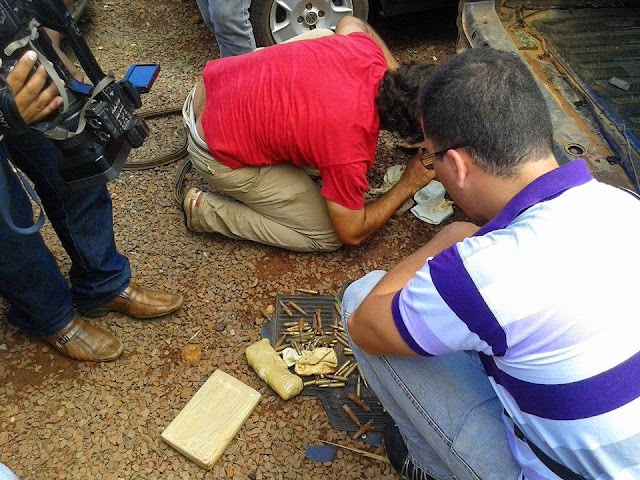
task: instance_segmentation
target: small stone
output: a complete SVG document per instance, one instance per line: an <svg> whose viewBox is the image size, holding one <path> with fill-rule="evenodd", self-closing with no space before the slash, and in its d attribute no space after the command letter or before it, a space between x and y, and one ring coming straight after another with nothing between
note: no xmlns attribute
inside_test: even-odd
<svg viewBox="0 0 640 480"><path fill-rule="evenodd" d="M182 361L192 366L197 366L200 362L202 351L200 345L196 344L186 344L182 349L181 353L181 357Z"/></svg>
<svg viewBox="0 0 640 480"><path fill-rule="evenodd" d="M223 321L221 322L220 322L214 326L214 329L219 332L224 331L229 322Z"/></svg>

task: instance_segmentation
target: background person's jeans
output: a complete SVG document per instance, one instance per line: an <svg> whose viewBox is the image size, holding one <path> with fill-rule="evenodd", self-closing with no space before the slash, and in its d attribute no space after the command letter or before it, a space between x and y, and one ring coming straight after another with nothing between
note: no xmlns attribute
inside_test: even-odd
<svg viewBox="0 0 640 480"><path fill-rule="evenodd" d="M26 236L14 233L0 219L0 243L3 253L0 263L0 292L12 306L9 316L10 321L29 333L36 335L49 335L63 328L72 319L74 302L79 308L91 308L107 302L118 296L129 285L130 269L128 259L117 252L113 232L112 206L107 188L103 185L89 189L71 190L59 175L56 168L61 152L39 133L34 132L12 137L5 142L13 162L31 179L42 202L48 218L72 261L70 272L71 292L61 274L54 259L38 233ZM1 160L7 172L11 191L13 220L19 226L27 226L33 223L30 203L15 177ZM5 157L4 149L0 154Z"/></svg>
<svg viewBox="0 0 640 480"><path fill-rule="evenodd" d="M474 352L461 352L439 357L425 357L372 356L362 351L350 340L354 354L369 384L396 423L407 445L409 455L414 463L435 479L513 480L520 479L521 471L509 449L502 419L502 407L482 368L478 355ZM349 317L386 272L374 271L349 286L342 299L343 321L346 329Z"/></svg>
<svg viewBox="0 0 640 480"><path fill-rule="evenodd" d="M220 50L220 57L235 56L253 51L256 47L252 26L249 19L250 0L197 0L197 4L205 23L214 34Z"/></svg>

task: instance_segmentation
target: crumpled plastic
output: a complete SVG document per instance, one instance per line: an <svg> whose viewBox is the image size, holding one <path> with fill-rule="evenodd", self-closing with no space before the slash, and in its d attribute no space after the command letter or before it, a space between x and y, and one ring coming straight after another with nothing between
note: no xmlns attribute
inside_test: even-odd
<svg viewBox="0 0 640 480"><path fill-rule="evenodd" d="M300 359L295 365L295 372L299 375L327 374L335 372L337 365L337 356L335 350L329 347L318 347L311 351L304 350Z"/></svg>
<svg viewBox="0 0 640 480"><path fill-rule="evenodd" d="M434 180L424 187L415 194L413 198L417 204L410 210L417 218L427 223L437 225L453 214L452 201L444 199L446 191L443 185L438 181Z"/></svg>
<svg viewBox="0 0 640 480"><path fill-rule="evenodd" d="M404 172L406 165L395 165L390 167L389 168L383 178L383 183L381 187L377 188L372 188L367 192L371 195L376 197L386 193L400 180Z"/></svg>
<svg viewBox="0 0 640 480"><path fill-rule="evenodd" d="M390 167L389 168L383 178L383 183L381 187L369 189L367 193L372 197L376 198L388 192L401 178L407 165L395 165ZM404 213L412 207L414 203L413 199L410 198L396 211L394 215L398 216Z"/></svg>
<svg viewBox="0 0 640 480"><path fill-rule="evenodd" d="M281 352L282 358L287 366L290 367L296 364L303 356L297 352L294 348L288 347Z"/></svg>

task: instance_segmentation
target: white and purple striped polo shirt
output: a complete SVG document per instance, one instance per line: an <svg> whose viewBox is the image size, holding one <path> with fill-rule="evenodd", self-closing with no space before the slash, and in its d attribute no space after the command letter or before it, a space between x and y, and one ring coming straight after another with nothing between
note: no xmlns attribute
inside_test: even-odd
<svg viewBox="0 0 640 480"><path fill-rule="evenodd" d="M491 383L510 417L515 420L527 437L549 456L588 478L640 479L640 294L637 281L640 268L640 202L628 193L593 180L583 160L576 160L540 177L517 194L496 217L472 237L431 258L393 300L393 315L397 327L407 344L420 355L439 355L462 350L478 350ZM527 480L559 478L537 459L530 448L514 435L511 420L505 417L508 440Z"/></svg>

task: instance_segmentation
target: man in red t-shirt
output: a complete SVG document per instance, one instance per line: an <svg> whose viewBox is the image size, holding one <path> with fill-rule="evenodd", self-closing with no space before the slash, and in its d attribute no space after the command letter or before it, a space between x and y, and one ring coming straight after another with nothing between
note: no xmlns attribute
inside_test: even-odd
<svg viewBox="0 0 640 480"><path fill-rule="evenodd" d="M416 141L421 135L415 111L418 88L429 73L431 67L416 64L399 66L386 46L369 25L353 17L346 17L338 23L335 36L330 30L312 32L316 38L298 37L294 41L258 50L249 54L207 62L201 82L190 92L183 111L185 124L189 131L189 153L194 166L219 194L190 189L184 201L185 221L188 229L195 232L217 232L232 238L245 239L298 251L333 251L343 244L358 245L383 226L404 202L433 179L433 172L426 170L417 157L409 163L402 178L392 189L372 203L365 205L364 195L368 188L367 171L373 166L379 130L384 128ZM317 170L322 180L321 188L308 176L311 170Z"/></svg>

